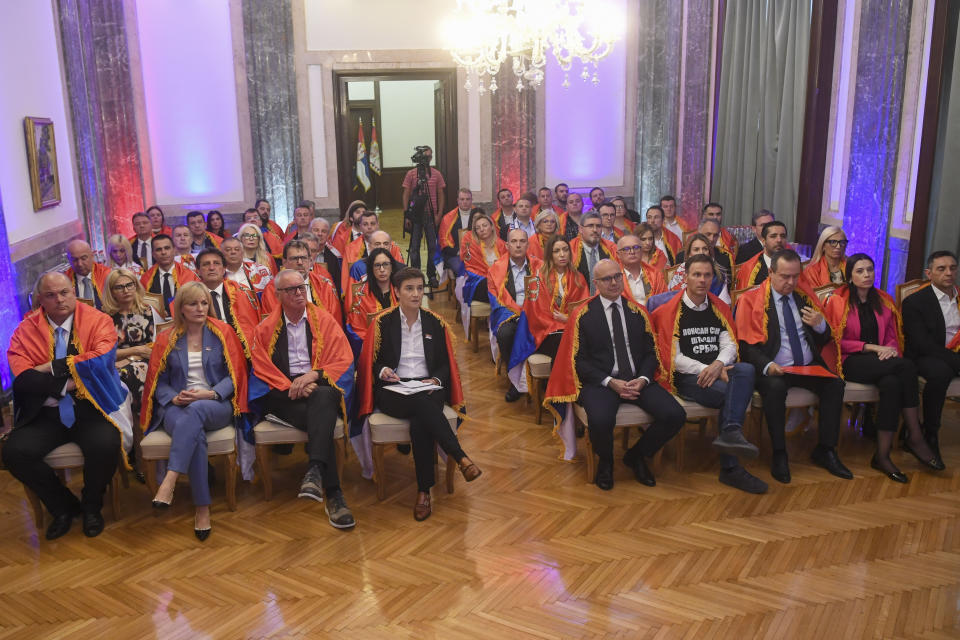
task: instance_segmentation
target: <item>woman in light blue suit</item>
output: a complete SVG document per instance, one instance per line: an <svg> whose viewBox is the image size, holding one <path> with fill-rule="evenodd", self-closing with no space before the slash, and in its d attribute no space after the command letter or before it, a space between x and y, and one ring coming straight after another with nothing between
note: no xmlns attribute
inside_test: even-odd
<svg viewBox="0 0 960 640"><path fill-rule="evenodd" d="M166 474L153 501L155 508L168 508L172 502L175 485L180 474L188 473L195 508L195 534L203 542L211 532L210 520L206 431L216 430L233 423L233 416L245 411L246 373L242 347L230 326L208 315L212 303L208 290L202 283L192 282L179 287L173 302L174 327L159 336L153 348L144 393L142 425L151 429L160 427L170 435L172 441ZM241 388L235 389L235 379Z"/></svg>

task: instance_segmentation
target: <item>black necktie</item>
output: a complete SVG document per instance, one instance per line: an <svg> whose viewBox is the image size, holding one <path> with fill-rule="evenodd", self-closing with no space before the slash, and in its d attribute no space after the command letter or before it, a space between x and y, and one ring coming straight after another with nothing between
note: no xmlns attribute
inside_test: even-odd
<svg viewBox="0 0 960 640"><path fill-rule="evenodd" d="M171 274L167 273L163 273L163 278L162 287L161 291L165 304L169 305L169 304L172 299L174 294L172 289L170 280Z"/></svg>
<svg viewBox="0 0 960 640"><path fill-rule="evenodd" d="M617 360L618 372L618 379L629 381L634 378L633 371L631 366L625 338L621 316L619 309L620 304L614 303L611 308L611 319L613 331L615 352Z"/></svg>
<svg viewBox="0 0 960 640"><path fill-rule="evenodd" d="M218 293L214 291L210 291L216 315L219 320L224 320L223 315L221 311L220 302L220 297Z"/></svg>
<svg viewBox="0 0 960 640"><path fill-rule="evenodd" d="M784 321L785 329L788 337L793 358L793 364L796 366L803 366L807 364L803 355L801 339L798 330L795 317L792 311L789 296L783 296L781 299L783 307Z"/></svg>
<svg viewBox="0 0 960 640"><path fill-rule="evenodd" d="M141 266L145 269L149 267L147 257L147 247L145 242L140 241L140 252Z"/></svg>

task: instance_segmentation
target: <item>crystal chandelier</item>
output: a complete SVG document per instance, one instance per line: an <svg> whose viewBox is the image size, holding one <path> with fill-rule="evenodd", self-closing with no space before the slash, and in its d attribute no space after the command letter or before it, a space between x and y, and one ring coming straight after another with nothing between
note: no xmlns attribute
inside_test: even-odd
<svg viewBox="0 0 960 640"><path fill-rule="evenodd" d="M549 54L553 55L564 74L563 87L569 87L569 73L576 62L580 67L580 78L599 85L598 63L607 56L624 29L624 15L618 16L604 0L513 0L458 0L459 15L444 23L444 33L449 43L448 47L455 62L467 71L467 80L464 86L469 92L473 87L470 77L475 74L478 78L478 91L482 94L488 89L494 93L497 89L496 76L505 63L510 63L516 80L516 90L522 91L525 83L535 88L541 85L545 76L544 68ZM489 84L484 85L485 76Z"/></svg>

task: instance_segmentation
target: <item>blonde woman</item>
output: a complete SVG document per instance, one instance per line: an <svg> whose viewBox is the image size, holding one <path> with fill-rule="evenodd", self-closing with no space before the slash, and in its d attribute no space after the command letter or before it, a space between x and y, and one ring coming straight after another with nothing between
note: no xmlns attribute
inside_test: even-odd
<svg viewBox="0 0 960 640"><path fill-rule="evenodd" d="M240 228L236 234L242 245L244 261L251 261L269 269L271 276L277 275L277 265L264 239L262 231L257 225L249 223L244 223Z"/></svg>
<svg viewBox="0 0 960 640"><path fill-rule="evenodd" d="M106 266L112 269L125 268L134 273L139 277L143 271L142 267L133 261L133 252L132 247L128 238L120 234L114 234L108 238Z"/></svg>
<svg viewBox="0 0 960 640"><path fill-rule="evenodd" d="M821 233L809 263L803 273L803 278L812 290L829 284L844 284L845 277L847 237L842 229L836 226L828 226Z"/></svg>
<svg viewBox="0 0 960 640"><path fill-rule="evenodd" d="M173 304L174 327L161 333L154 344L144 390L141 426L144 432L161 427L172 439L166 474L153 500L154 508L168 508L173 500L177 477L188 473L195 507L195 535L201 542L208 538L211 530L206 433L233 423L234 417L246 411L247 375L244 353L238 338L229 325L208 315L212 304L210 292L202 282L189 282L177 289Z"/></svg>

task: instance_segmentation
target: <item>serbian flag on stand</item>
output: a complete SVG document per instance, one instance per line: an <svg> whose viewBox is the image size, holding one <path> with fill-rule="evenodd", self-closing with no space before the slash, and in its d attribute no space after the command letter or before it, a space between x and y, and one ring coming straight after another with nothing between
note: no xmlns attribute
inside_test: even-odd
<svg viewBox="0 0 960 640"><path fill-rule="evenodd" d="M382 167L379 144L377 136L375 117L372 122L371 140L369 154L369 169L379 176L382 174Z"/></svg>
<svg viewBox="0 0 960 640"><path fill-rule="evenodd" d="M364 192L369 190L371 187L367 154L363 130L362 119L359 119L358 130L357 157L356 176L357 180L354 189L360 189L361 187Z"/></svg>

